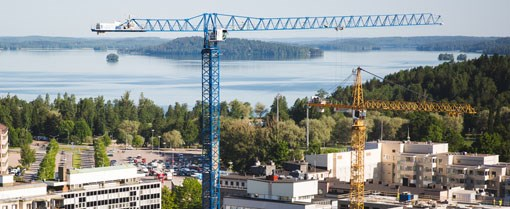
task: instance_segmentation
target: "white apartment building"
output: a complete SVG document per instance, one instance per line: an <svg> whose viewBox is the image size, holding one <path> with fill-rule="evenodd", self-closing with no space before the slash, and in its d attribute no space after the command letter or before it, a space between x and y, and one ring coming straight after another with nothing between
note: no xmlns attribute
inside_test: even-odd
<svg viewBox="0 0 510 209"><path fill-rule="evenodd" d="M57 195L48 195L46 190L47 186L43 183L25 183L23 184L15 184L13 185L0 187L0 209L34 209L57 208L61 208L63 202L62 198Z"/></svg>
<svg viewBox="0 0 510 209"><path fill-rule="evenodd" d="M505 185L506 177L510 168L510 164L500 163L498 155L459 153L452 153L448 152L448 143L442 143L401 141L379 141L377 142L367 142L365 152L365 179L370 182L382 184L392 184L425 188L430 187L441 187L450 188L459 186L466 189L487 192L500 197L506 196ZM350 152L342 152L317 155L307 155L306 160L311 164L324 169L331 171L331 176L343 181L349 181L350 177Z"/></svg>
<svg viewBox="0 0 510 209"><path fill-rule="evenodd" d="M348 152L330 153L326 154L308 155L305 156L306 161L312 165L318 168L326 170L329 172L329 177L337 178L341 181L350 181L350 173L351 155L351 151L346 151ZM374 176L378 177L380 175L381 151L381 145L377 143L367 143L365 150L365 170L364 174L366 179L374 179Z"/></svg>
<svg viewBox="0 0 510 209"><path fill-rule="evenodd" d="M1 124L0 125L0 175L4 175L8 174L8 129L5 125Z"/></svg>
<svg viewBox="0 0 510 209"><path fill-rule="evenodd" d="M63 208L68 209L90 208L101 209L123 208L144 209L152 209L161 208L161 183L158 181L143 181L139 179L145 174L138 174L135 166L128 164L116 166L69 170L65 176L64 181L56 182L46 182L52 191L63 198Z"/></svg>
<svg viewBox="0 0 510 209"><path fill-rule="evenodd" d="M285 209L336 209L338 205L336 200L326 199L314 200L314 196L318 194L318 180L307 180L289 179L275 180L253 179L247 179L247 192L249 197L223 197L223 205L225 209L272 209L276 208Z"/></svg>

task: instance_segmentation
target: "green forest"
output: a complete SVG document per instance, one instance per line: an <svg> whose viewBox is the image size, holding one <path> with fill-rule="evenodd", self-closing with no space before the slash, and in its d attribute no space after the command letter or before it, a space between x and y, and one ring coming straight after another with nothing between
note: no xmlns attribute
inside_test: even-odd
<svg viewBox="0 0 510 209"><path fill-rule="evenodd" d="M69 49L92 48L96 50L116 49L123 48L135 48L155 45L167 42L169 40L155 37L122 38L82 38L60 37L32 36L27 36L25 37L0 37L0 49L9 50L17 50L26 48L49 49Z"/></svg>
<svg viewBox="0 0 510 209"><path fill-rule="evenodd" d="M407 50L430 51L451 51L474 52L490 54L510 54L510 37L504 37L500 38L496 37L480 37L458 36L424 36L422 37L393 37L371 38L338 38L334 40L320 41L322 40L310 41L302 41L302 44L306 46L315 47L325 50L356 51L389 50Z"/></svg>
<svg viewBox="0 0 510 209"><path fill-rule="evenodd" d="M409 129L410 140L419 141L448 142L450 151L499 154L501 161L510 161L510 153L510 56L490 56L484 55L477 59L456 63L448 62L435 67L420 67L387 75L382 80L374 78L363 84L365 99L417 101L442 101L468 103L474 106L478 114L455 117L434 113L375 111L368 112L367 125L367 135L369 141L381 139L380 123L384 126L382 138L386 140L405 140ZM105 100L103 96L92 98L79 98L67 93L52 98L48 95L40 96L32 101L25 101L14 95L6 95L0 99L0 122L9 127L10 146L18 147L31 142L33 138L42 136L56 139L59 143L93 144L94 137L111 138L118 143L125 143L135 147L151 146L172 147L200 147L200 125L202 104L198 101L192 105L176 103L164 109L142 94L136 102L131 97L130 93L126 92L119 99ZM287 103L285 96L274 99L273 103L267 107L262 103L252 104L236 100L221 102L221 159L224 166L231 162L234 170L244 172L257 160L264 162L272 160L278 164L285 160L302 159L306 149L305 131L306 105L310 98L299 98L292 104ZM352 120L349 114L328 109L323 112L314 108L310 108L310 140L311 146L307 153L321 153L342 150L348 145ZM333 102L351 103L351 86L340 86L330 94L322 90L317 91L317 96ZM277 103L279 111L279 121L276 120Z"/></svg>
<svg viewBox="0 0 510 209"><path fill-rule="evenodd" d="M249 60L277 60L300 59L310 58L323 56L323 51L315 48L295 46L289 44L265 42L261 41L233 38L229 38L227 41L218 43L221 49L222 59ZM139 54L143 55L156 56L178 59L200 59L203 46L203 37L186 37L184 38L178 38L166 43L155 46L151 46L132 49L120 50L119 53Z"/></svg>

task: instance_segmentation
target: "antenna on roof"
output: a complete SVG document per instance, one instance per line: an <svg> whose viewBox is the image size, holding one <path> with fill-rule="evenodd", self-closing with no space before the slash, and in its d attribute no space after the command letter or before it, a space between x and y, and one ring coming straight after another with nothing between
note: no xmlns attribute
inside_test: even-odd
<svg viewBox="0 0 510 209"><path fill-rule="evenodd" d="M407 140L410 141L409 127L408 125L407 130Z"/></svg>

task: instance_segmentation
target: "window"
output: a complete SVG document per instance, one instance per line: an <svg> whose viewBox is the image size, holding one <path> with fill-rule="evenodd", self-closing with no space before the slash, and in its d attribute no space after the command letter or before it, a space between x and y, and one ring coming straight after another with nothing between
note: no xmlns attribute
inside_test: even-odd
<svg viewBox="0 0 510 209"><path fill-rule="evenodd" d="M394 148L392 151L394 154L396 152Z"/></svg>
<svg viewBox="0 0 510 209"><path fill-rule="evenodd" d="M236 186L239 186L239 182L236 182Z"/></svg>

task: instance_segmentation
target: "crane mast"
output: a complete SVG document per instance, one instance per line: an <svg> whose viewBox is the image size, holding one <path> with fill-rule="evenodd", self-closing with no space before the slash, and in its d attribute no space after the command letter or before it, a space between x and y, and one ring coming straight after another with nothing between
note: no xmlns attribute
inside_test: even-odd
<svg viewBox="0 0 510 209"><path fill-rule="evenodd" d="M361 73L361 68L356 69L356 75L353 90L353 102L352 106L353 116L353 121L351 139L351 146L354 151L351 154L351 164L350 187L350 209L364 209L364 156L366 133L366 129L365 122L366 112L362 86Z"/></svg>
<svg viewBox="0 0 510 209"><path fill-rule="evenodd" d="M226 40L227 32L240 31L267 31L290 30L342 30L348 28L367 28L413 26L436 25L441 25L440 16L428 13L373 15L328 16L308 17L278 17L266 18L210 13L205 13L194 17L179 19L153 19L131 18L122 23L98 23L90 30L97 33L116 32L203 32L204 42L202 52L202 113L201 136L203 145L202 152L206 160L203 164L202 207L206 209L220 209L220 132L220 50L217 43ZM363 208L362 195L364 187L357 187L358 192L355 196L357 206ZM363 164L358 169L363 177ZM361 119L358 127L363 129L364 125Z"/></svg>

